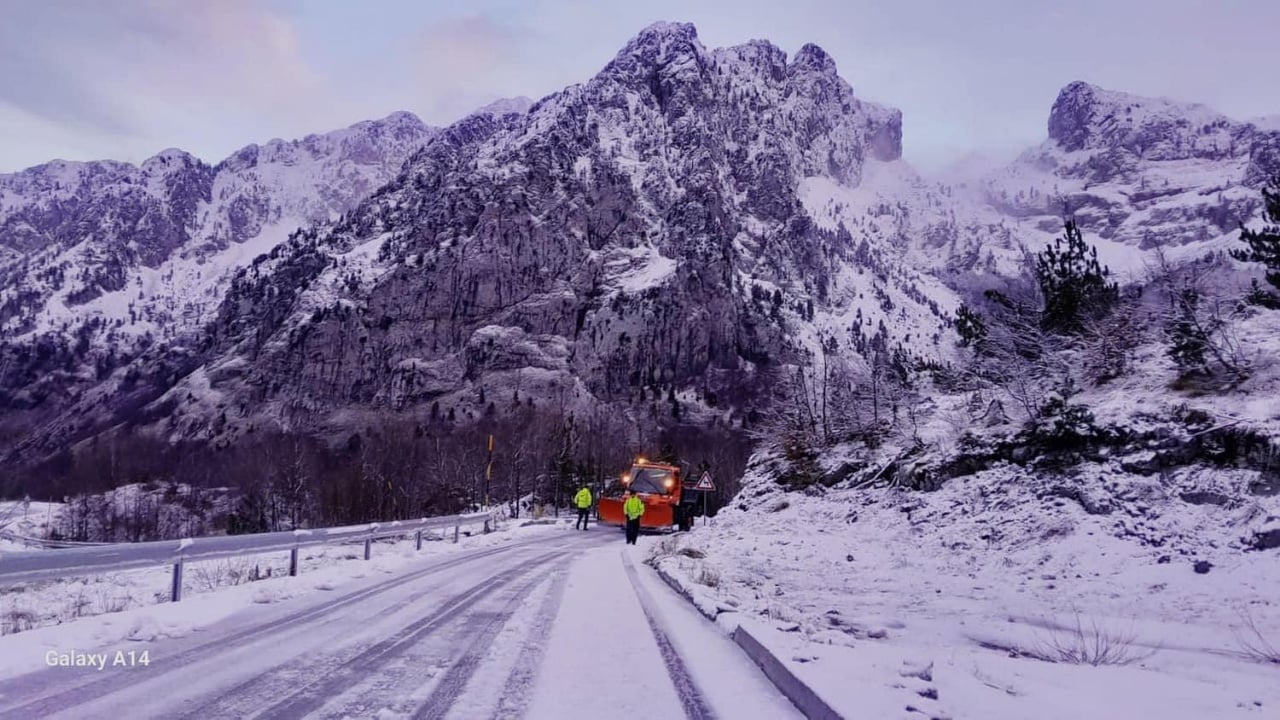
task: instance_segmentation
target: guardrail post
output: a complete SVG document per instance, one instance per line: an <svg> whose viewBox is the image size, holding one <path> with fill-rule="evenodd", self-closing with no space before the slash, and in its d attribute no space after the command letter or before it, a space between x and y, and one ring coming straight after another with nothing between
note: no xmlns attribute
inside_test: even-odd
<svg viewBox="0 0 1280 720"><path fill-rule="evenodd" d="M184 553L185 549L193 544L193 540L189 538L183 538L179 543L177 550L177 558L173 566L173 572L171 594L171 602L180 602L183 582L183 569Z"/></svg>
<svg viewBox="0 0 1280 720"><path fill-rule="evenodd" d="M379 525L378 523L372 523L369 527L370 536L365 539L364 554L364 558L366 561L371 559L371 550L373 537L373 533L378 529Z"/></svg>
<svg viewBox="0 0 1280 720"><path fill-rule="evenodd" d="M420 528L416 533L416 550L420 551L422 547L423 537L423 532Z"/></svg>
<svg viewBox="0 0 1280 720"><path fill-rule="evenodd" d="M310 535L309 531L302 529L295 529L293 532L295 539L295 546L291 549L289 574L292 578L297 576L299 567L299 547L298 543L303 535Z"/></svg>
<svg viewBox="0 0 1280 720"><path fill-rule="evenodd" d="M454 543L458 543L460 536L460 522L455 525Z"/></svg>
<svg viewBox="0 0 1280 720"><path fill-rule="evenodd" d="M489 534L491 531L490 522L490 518L486 518L484 522L483 531L484 534Z"/></svg>
<svg viewBox="0 0 1280 720"><path fill-rule="evenodd" d="M181 554L173 566L173 571L171 595L171 602L180 602L183 579L183 562Z"/></svg>

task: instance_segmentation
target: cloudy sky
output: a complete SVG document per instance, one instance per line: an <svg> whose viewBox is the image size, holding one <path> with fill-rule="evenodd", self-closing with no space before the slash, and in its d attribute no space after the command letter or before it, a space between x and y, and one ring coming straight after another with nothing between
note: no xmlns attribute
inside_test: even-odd
<svg viewBox="0 0 1280 720"><path fill-rule="evenodd" d="M166 147L180 147L214 163L247 143L300 136L407 109L433 124L445 124L498 97L525 95L536 98L594 75L640 28L656 20L692 21L709 48L765 37L790 53L812 41L829 51L858 95L903 109L906 158L926 170L939 170L973 153L1002 158L1044 139L1048 109L1060 87L1077 78L1129 92L1202 102L1238 119L1280 114L1279 2L1272 0L1075 0L1069 4L1014 0L770 0L646 0L642 2L590 0L0 0L0 173L58 158L141 160Z"/></svg>

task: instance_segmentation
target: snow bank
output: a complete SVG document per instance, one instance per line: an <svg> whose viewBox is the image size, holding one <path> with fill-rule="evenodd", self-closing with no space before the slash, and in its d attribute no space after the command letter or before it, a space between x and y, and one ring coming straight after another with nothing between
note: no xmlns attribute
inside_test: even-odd
<svg viewBox="0 0 1280 720"><path fill-rule="evenodd" d="M1130 476L1097 474L1081 482L1111 482L1121 498L1107 514L1090 514L1079 501L1046 492L1054 483L1002 467L950 482L936 493L843 490L783 493L758 465L735 506L724 509L714 523L657 547L653 563L728 633L744 623L798 676L847 716L906 717L908 705L934 717L1169 718L1264 717L1280 705L1276 668L1245 658L1243 640L1254 638L1250 624L1274 645L1280 642L1279 564L1276 551L1248 551L1249 517L1259 512L1280 518L1280 499L1263 496L1255 509L1156 500ZM1111 643L1114 663L1095 666L1064 661L1064 652L1080 641ZM1226 486L1248 480L1241 471L1215 478ZM1210 564L1207 575L1196 570L1199 561Z"/></svg>

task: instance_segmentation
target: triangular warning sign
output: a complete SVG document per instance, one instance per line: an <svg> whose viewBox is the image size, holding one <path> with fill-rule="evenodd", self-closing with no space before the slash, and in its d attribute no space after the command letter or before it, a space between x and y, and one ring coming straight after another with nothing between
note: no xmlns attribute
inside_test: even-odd
<svg viewBox="0 0 1280 720"><path fill-rule="evenodd" d="M694 487L694 489L702 491L715 491L715 486L709 473L704 471Z"/></svg>

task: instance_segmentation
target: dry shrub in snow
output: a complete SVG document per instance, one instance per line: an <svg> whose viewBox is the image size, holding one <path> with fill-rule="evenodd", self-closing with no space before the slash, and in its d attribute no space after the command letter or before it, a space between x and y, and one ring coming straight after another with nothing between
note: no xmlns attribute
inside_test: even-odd
<svg viewBox="0 0 1280 720"><path fill-rule="evenodd" d="M256 566L246 560L233 559L227 560L208 561L189 565L194 587L204 592L212 591L223 586L234 586L255 580L260 579Z"/></svg>
<svg viewBox="0 0 1280 720"><path fill-rule="evenodd" d="M22 609L11 609L2 616L0 616L0 636L22 632L33 628L36 622L36 618L35 614L28 610Z"/></svg>
<svg viewBox="0 0 1280 720"><path fill-rule="evenodd" d="M709 587L716 588L720 586L720 576L718 572L709 566L702 564L694 574L693 579L696 583Z"/></svg>
<svg viewBox="0 0 1280 720"><path fill-rule="evenodd" d="M1253 661L1280 665L1280 639L1270 638L1259 628L1255 619L1247 609L1242 612L1245 629L1236 633L1237 643L1241 654Z"/></svg>
<svg viewBox="0 0 1280 720"><path fill-rule="evenodd" d="M655 544L652 548L646 563L655 567L662 559L676 555L680 550L679 546L680 540L676 537L664 537Z"/></svg>
<svg viewBox="0 0 1280 720"><path fill-rule="evenodd" d="M1039 640L1031 651L1022 654L1052 662L1098 666L1129 665L1148 659L1155 654L1156 649L1137 646L1135 634L1128 632L1116 632L1102 626L1095 620L1090 620L1087 625L1077 612L1073 626L1056 630L1053 634Z"/></svg>

